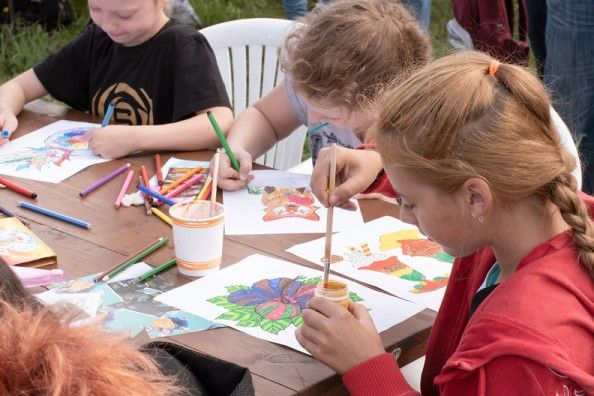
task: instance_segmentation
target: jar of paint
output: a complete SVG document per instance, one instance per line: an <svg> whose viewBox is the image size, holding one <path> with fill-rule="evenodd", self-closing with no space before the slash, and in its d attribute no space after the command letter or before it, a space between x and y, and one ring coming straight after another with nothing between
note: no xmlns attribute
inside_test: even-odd
<svg viewBox="0 0 594 396"><path fill-rule="evenodd" d="M315 292L315 296L319 296L327 298L337 303L346 308L348 308L349 302L349 294L348 287L345 283L338 281L334 280L330 280L325 283L320 281L316 286Z"/></svg>

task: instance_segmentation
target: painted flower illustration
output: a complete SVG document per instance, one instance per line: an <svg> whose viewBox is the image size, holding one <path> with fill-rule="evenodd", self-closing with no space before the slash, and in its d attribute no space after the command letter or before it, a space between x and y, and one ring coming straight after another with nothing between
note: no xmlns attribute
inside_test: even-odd
<svg viewBox="0 0 594 396"><path fill-rule="evenodd" d="M280 278L274 279L264 279L254 283L250 289L244 290L239 290L230 294L228 300L233 303L244 306L255 306L255 310L259 315L268 319L274 320L290 318L300 315L301 309L305 308L307 301L313 297L315 289L315 284L303 284L298 279Z"/></svg>
<svg viewBox="0 0 594 396"><path fill-rule="evenodd" d="M320 281L321 277L306 278L300 277L292 279L282 277L270 279L261 279L250 286L244 285L237 285L227 286L228 295L217 296L207 300L228 310L215 319L222 320L236 321L238 326L245 327L259 327L263 330L272 334L276 334L292 325L298 328L302 323L301 311L305 308L308 301L313 297L316 285ZM361 298L354 293L350 293L350 299L354 301L361 301Z"/></svg>

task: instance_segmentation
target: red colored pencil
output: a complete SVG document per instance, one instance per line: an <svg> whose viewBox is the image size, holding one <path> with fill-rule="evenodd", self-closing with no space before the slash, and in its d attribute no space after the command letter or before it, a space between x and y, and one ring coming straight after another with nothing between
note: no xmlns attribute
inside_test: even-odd
<svg viewBox="0 0 594 396"><path fill-rule="evenodd" d="M24 187L18 185L2 177L0 177L0 184L4 185L6 188L18 193L29 198L34 199L37 197L37 194L29 190Z"/></svg>
<svg viewBox="0 0 594 396"><path fill-rule="evenodd" d="M164 182L162 172L161 161L160 154L156 153L154 157L156 175L157 181L159 186L162 186Z"/></svg>

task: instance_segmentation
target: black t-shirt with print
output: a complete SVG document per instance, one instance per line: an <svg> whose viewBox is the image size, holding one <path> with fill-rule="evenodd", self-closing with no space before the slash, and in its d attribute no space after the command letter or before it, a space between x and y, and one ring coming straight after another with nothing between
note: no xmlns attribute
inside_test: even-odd
<svg viewBox="0 0 594 396"><path fill-rule="evenodd" d="M84 33L34 68L35 73L45 88L51 95L72 107L102 117L109 102L115 98L117 102L113 117L114 124L145 125L170 123L193 116L196 112L215 106L230 106L225 87L220 75L212 49L205 38L198 31L171 19L158 33L144 43L131 47L125 47L114 42L96 25L90 23Z"/></svg>

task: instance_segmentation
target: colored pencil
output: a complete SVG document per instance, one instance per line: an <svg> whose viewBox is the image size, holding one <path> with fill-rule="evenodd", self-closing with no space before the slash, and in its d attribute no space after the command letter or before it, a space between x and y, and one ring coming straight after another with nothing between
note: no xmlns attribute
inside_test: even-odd
<svg viewBox="0 0 594 396"><path fill-rule="evenodd" d="M190 169L179 178L173 182L162 187L159 191L160 194L164 194L173 189L182 183L190 178L197 173L202 171L203 169L202 167L198 166L198 167Z"/></svg>
<svg viewBox="0 0 594 396"><path fill-rule="evenodd" d="M323 284L326 285L328 281L330 267L331 257L332 232L333 224L333 206L329 206L327 212L327 219L325 240ZM329 178L328 194L330 195L334 193L335 189L336 163L336 155L337 147L334 142L331 147L331 164Z"/></svg>
<svg viewBox="0 0 594 396"><path fill-rule="evenodd" d="M173 258L168 261L162 264L157 267L142 274L138 279L139 282L142 282L155 275L171 267L176 264L176 260L177 259Z"/></svg>
<svg viewBox="0 0 594 396"><path fill-rule="evenodd" d="M327 123L321 123L310 129L308 129L307 133L310 134L312 134L325 127L329 124Z"/></svg>
<svg viewBox="0 0 594 396"><path fill-rule="evenodd" d="M2 133L2 138L6 138L10 137L10 132L7 130L3 130Z"/></svg>
<svg viewBox="0 0 594 396"><path fill-rule="evenodd" d="M212 177L209 175L206 180L204 184L199 192L194 198L194 200L203 200L208 199L209 194L210 194L212 183Z"/></svg>
<svg viewBox="0 0 594 396"><path fill-rule="evenodd" d="M213 114L209 111L207 111L207 115L211 124L214 129L217 136L221 144L230 160L232 168L239 172L240 168L239 164L230 147L224 134L220 128L217 121Z"/></svg>
<svg viewBox="0 0 594 396"><path fill-rule="evenodd" d="M91 224L82 220L66 215L62 214L58 212L20 201L17 204L21 207L62 221L84 228L91 229Z"/></svg>
<svg viewBox="0 0 594 396"><path fill-rule="evenodd" d="M0 184L4 185L7 189L11 190L20 194L26 197L34 199L37 197L37 194L33 192L2 177L0 177Z"/></svg>
<svg viewBox="0 0 594 396"><path fill-rule="evenodd" d="M7 209L1 206L0 207L0 213L1 213L8 217L16 217L16 215Z"/></svg>
<svg viewBox="0 0 594 396"><path fill-rule="evenodd" d="M86 188L79 193L79 196L83 197L85 196L97 188L104 184L126 170L130 167L130 163L127 163L106 176L97 181Z"/></svg>
<svg viewBox="0 0 594 396"><path fill-rule="evenodd" d="M119 208L121 204L121 201L124 196L127 192L129 188L134 172L133 170L130 170L125 180L114 204L116 208Z"/></svg>
<svg viewBox="0 0 594 396"><path fill-rule="evenodd" d="M157 208L153 207L151 207L150 211L154 214L170 226L172 226L172 222L171 218Z"/></svg>
<svg viewBox="0 0 594 396"><path fill-rule="evenodd" d="M169 239L165 237L160 237L155 241L140 250L131 257L110 270L97 276L94 281L102 280L107 281L142 259L155 251L161 247L168 243Z"/></svg>
<svg viewBox="0 0 594 396"><path fill-rule="evenodd" d="M159 186L162 186L164 182L162 172L161 159L160 154L156 153L154 157L156 175L157 181Z"/></svg>
<svg viewBox="0 0 594 396"><path fill-rule="evenodd" d="M175 201L172 200L154 191L149 188L142 185L143 184L138 184L137 186L138 190L139 190L167 204L171 206L175 204Z"/></svg>
<svg viewBox="0 0 594 396"><path fill-rule="evenodd" d="M114 101L111 101L108 106L101 124L101 127L105 127L108 125L111 118L113 114L115 105Z"/></svg>
<svg viewBox="0 0 594 396"><path fill-rule="evenodd" d="M178 196L180 193L186 190L194 185L204 178L204 174L197 174L199 175L195 175L189 179L179 185L179 186L165 194L166 197L171 198Z"/></svg>
<svg viewBox="0 0 594 396"><path fill-rule="evenodd" d="M151 210L151 201L148 195L144 193L142 193L143 201L144 199L145 213L147 215L152 215L153 212ZM146 187L144 184L143 180L142 175L139 175L138 180L139 178L139 182L138 183Z"/></svg>

